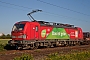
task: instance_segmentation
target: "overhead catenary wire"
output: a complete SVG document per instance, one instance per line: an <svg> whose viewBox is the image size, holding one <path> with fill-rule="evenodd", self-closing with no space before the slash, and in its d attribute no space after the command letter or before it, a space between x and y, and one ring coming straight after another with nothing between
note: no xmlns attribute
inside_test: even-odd
<svg viewBox="0 0 90 60"><path fill-rule="evenodd" d="M17 8L8 6L2 5L0 5L0 6L8 8L16 9L17 10L28 11L28 10Z"/></svg>
<svg viewBox="0 0 90 60"><path fill-rule="evenodd" d="M24 8L33 9L31 8L19 5L14 4L1 1L0 2L3 3L11 5L20 7Z"/></svg>
<svg viewBox="0 0 90 60"><path fill-rule="evenodd" d="M56 16L67 18L73 19L77 19L79 21L83 20L81 19L71 17L58 14L45 11L42 12L49 14ZM18 5L5 2L0 1L2 3L11 5L24 8L29 9L34 9L32 8L31 8L23 6ZM15 8L11 7L8 8L11 8L16 9L24 11L28 11L29 10ZM5 6L3 7L7 7L9 6ZM87 22L89 21L85 21L83 22ZM0 6L4 6L2 5L0 5ZM31 20L31 19L30 18L30 20Z"/></svg>
<svg viewBox="0 0 90 60"><path fill-rule="evenodd" d="M59 17L61 17L74 19L80 20L82 19L79 19L67 16L57 14L45 11L42 12L48 14ZM0 5L0 6L10 8L18 10L27 11L28 11L28 10L17 8L11 7ZM29 19L31 20L30 17Z"/></svg>
<svg viewBox="0 0 90 60"><path fill-rule="evenodd" d="M90 16L90 15L77 11L64 7L60 6L47 2L39 0L37 0L37 1L50 5L60 8L67 10L80 14L88 16Z"/></svg>
<svg viewBox="0 0 90 60"><path fill-rule="evenodd" d="M85 20L72 17L68 16L61 15L49 12L45 11L43 11L43 13L50 14L50 15L54 15L56 17L61 17L65 18L74 19L78 21L88 22L90 21L85 21Z"/></svg>

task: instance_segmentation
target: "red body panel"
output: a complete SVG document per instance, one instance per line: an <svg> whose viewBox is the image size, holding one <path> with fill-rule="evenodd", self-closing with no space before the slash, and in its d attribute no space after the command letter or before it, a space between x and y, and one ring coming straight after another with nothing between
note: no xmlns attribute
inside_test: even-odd
<svg viewBox="0 0 90 60"><path fill-rule="evenodd" d="M52 29L56 27L50 26L39 26L41 25L37 22L36 22L22 21L24 22L20 22L21 24L25 24L24 29L19 31L13 31L11 32L12 36L14 36L16 37L11 39L13 40L41 40L45 40L47 36L52 30ZM61 28L64 28L66 32L69 36L71 40L75 40L80 39L80 40L84 38L83 37L82 29L78 27L67 28L63 27ZM41 33L43 29L44 30L45 28L46 32L46 33L45 37L41 37ZM22 36L20 35L24 35L25 33L26 37L27 38L23 39ZM18 24L19 24L19 23L15 23ZM22 37L18 37L20 36L21 36Z"/></svg>
<svg viewBox="0 0 90 60"><path fill-rule="evenodd" d="M39 38L39 33L40 25L36 22L32 22L30 25L30 31L29 29L30 33L31 34L27 34L30 35L30 39L32 40L33 39L38 40Z"/></svg>
<svg viewBox="0 0 90 60"><path fill-rule="evenodd" d="M79 40L83 39L83 33L81 28L79 27L77 27L78 31L79 35L78 33L78 38Z"/></svg>
<svg viewBox="0 0 90 60"><path fill-rule="evenodd" d="M66 31L70 37L70 39L74 40L78 40L79 38L79 40L83 39L83 33L81 28L77 27L78 28L65 28Z"/></svg>
<svg viewBox="0 0 90 60"><path fill-rule="evenodd" d="M77 39L79 37L77 36L76 38L75 32L78 31L74 28L65 28L65 29L68 34L71 40L72 39Z"/></svg>
<svg viewBox="0 0 90 60"><path fill-rule="evenodd" d="M14 38L11 39L13 40L22 40L22 38L17 38L23 34L23 30L22 32L13 31L11 32L12 36L16 37Z"/></svg>

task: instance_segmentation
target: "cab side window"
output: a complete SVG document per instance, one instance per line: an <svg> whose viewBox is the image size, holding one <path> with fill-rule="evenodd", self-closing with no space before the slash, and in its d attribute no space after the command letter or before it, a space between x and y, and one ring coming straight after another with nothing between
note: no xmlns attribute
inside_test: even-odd
<svg viewBox="0 0 90 60"><path fill-rule="evenodd" d="M36 31L37 33L38 31L38 27L37 25L35 29Z"/></svg>

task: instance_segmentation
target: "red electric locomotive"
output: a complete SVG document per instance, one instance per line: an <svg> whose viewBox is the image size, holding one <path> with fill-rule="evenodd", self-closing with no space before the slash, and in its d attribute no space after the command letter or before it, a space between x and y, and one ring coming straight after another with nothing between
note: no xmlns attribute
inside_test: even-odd
<svg viewBox="0 0 90 60"><path fill-rule="evenodd" d="M15 46L16 46L19 48L17 49L22 48L33 48L41 46L47 46L45 47L50 46L66 45L74 45L78 43L79 45L80 41L84 40L83 39L83 33L81 28L79 27L75 27L72 25L65 24L55 23L51 23L50 25L50 22L38 21L21 21L16 23L15 23L12 29L11 36L12 34L12 41L10 41L10 45Z"/></svg>
<svg viewBox="0 0 90 60"><path fill-rule="evenodd" d="M37 48L41 46L50 47L58 46L62 46L63 44L63 46L74 45L78 44L80 45L83 41L84 43L83 37L83 33L81 28L79 27L74 27L74 25L67 24L57 23L47 22L43 21L39 21L33 20L35 21L22 21L15 23L12 29L11 36L12 34L12 40L10 41L9 42L10 45L13 46L14 46L18 49L24 49L28 48L32 49ZM29 15L33 18L30 14L27 15Z"/></svg>

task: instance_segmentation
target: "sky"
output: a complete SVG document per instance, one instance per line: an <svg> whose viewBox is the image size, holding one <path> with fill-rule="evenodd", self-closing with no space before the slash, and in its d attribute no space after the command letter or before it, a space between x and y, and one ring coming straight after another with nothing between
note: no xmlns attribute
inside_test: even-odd
<svg viewBox="0 0 90 60"><path fill-rule="evenodd" d="M58 23L56 22L67 24L71 24L78 27L81 27L84 32L88 32L86 31L90 32L90 26L89 28L90 24L90 0L0 0L0 33L9 34L11 33L12 28L14 24L15 23L21 21L32 21L28 18L27 14L33 10L40 9L38 10L42 10L42 12L37 12L32 14L32 16L33 16L35 20L40 20L38 21L42 20L43 21L54 22Z"/></svg>

